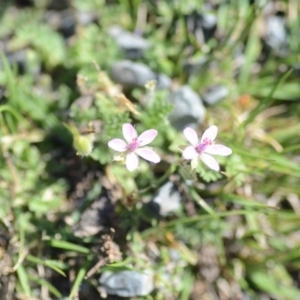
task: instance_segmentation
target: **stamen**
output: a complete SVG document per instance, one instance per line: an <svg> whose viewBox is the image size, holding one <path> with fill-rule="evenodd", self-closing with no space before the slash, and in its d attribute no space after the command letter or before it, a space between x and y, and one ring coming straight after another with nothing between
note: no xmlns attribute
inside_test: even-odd
<svg viewBox="0 0 300 300"><path fill-rule="evenodd" d="M202 143L198 144L195 148L198 153L200 154L204 152L205 152L205 150L207 146L212 144L212 141L206 138L205 138Z"/></svg>
<svg viewBox="0 0 300 300"><path fill-rule="evenodd" d="M131 152L133 152L138 148L139 144L137 141L137 139L134 139L131 143L127 145L127 149Z"/></svg>

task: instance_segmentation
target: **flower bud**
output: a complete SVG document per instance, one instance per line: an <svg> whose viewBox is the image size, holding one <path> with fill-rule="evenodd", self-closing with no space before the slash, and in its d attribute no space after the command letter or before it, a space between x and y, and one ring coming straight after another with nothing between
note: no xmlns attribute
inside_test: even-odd
<svg viewBox="0 0 300 300"><path fill-rule="evenodd" d="M94 135L95 134L90 134L86 135L77 135L73 136L73 146L76 150L78 155L85 156L86 156L90 155L93 149Z"/></svg>

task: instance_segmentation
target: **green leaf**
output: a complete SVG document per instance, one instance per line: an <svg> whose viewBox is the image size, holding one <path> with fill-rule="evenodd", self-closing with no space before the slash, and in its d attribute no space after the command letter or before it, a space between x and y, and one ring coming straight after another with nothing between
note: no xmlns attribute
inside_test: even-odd
<svg viewBox="0 0 300 300"><path fill-rule="evenodd" d="M260 269L251 271L250 275L249 276L251 281L260 289L276 297L280 297L281 299L292 300L296 299L300 299L300 291L296 288L290 285L283 285L281 281L277 278L276 277L273 272L268 272L264 270L258 270Z"/></svg>
<svg viewBox="0 0 300 300"><path fill-rule="evenodd" d="M45 266L49 267L65 277L66 277L66 274L59 268L55 265L55 261L51 260L43 260L37 257L31 255L27 255L25 259L36 264L41 264Z"/></svg>
<svg viewBox="0 0 300 300"><path fill-rule="evenodd" d="M199 163L197 167L196 171L204 181L209 182L217 181L218 179L222 178L222 175L220 173L210 169L207 167L202 164L204 163Z"/></svg>
<svg viewBox="0 0 300 300"><path fill-rule="evenodd" d="M84 280L85 274L86 276L88 265L91 263L88 261L80 268L75 280L75 281L71 289L70 295L69 295L68 299L72 300L74 296L78 291L83 280Z"/></svg>
<svg viewBox="0 0 300 300"><path fill-rule="evenodd" d="M293 70L291 69L285 73L274 85L268 96L265 99L261 100L259 104L253 109L249 115L249 117L244 121L243 126L245 127L249 124L254 120L256 116L268 107L274 102L274 100L273 96L275 92L287 79L291 74Z"/></svg>
<svg viewBox="0 0 300 300"><path fill-rule="evenodd" d="M18 275L19 281L24 292L27 297L30 297L31 295L31 290L29 280L29 278L26 270L22 264L20 264L16 270Z"/></svg>
<svg viewBox="0 0 300 300"><path fill-rule="evenodd" d="M63 296L55 287L46 280L42 278L34 276L29 276L30 280L37 282L38 284L47 288L52 294L58 298L62 298Z"/></svg>
<svg viewBox="0 0 300 300"><path fill-rule="evenodd" d="M65 241L51 239L49 242L49 244L51 247L65 249L65 250L74 251L86 254L89 254L90 252L90 250L89 249L82 246L78 245Z"/></svg>

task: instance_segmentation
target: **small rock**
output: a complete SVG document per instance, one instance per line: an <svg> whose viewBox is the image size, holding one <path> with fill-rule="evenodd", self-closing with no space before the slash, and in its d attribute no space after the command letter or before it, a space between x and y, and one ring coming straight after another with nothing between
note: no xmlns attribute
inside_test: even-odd
<svg viewBox="0 0 300 300"><path fill-rule="evenodd" d="M122 297L127 297L144 296L150 294L154 287L154 280L152 271L147 271L139 272L131 270L124 270L126 271L114 272L109 271L103 272L99 280L101 287L105 289L106 293L110 295L116 295Z"/></svg>
<svg viewBox="0 0 300 300"><path fill-rule="evenodd" d="M25 50L18 50L16 51L5 55L7 55L6 57L8 62L11 66L15 65L17 66L20 73L22 73L25 71L26 59L26 55L27 51ZM1 61L0 64L0 68L2 64L2 62Z"/></svg>
<svg viewBox="0 0 300 300"><path fill-rule="evenodd" d="M108 31L109 35L114 39L118 46L122 51L124 51L126 58L131 59L136 59L142 57L145 50L149 48L149 44L147 40L137 34L124 30L124 29L117 25L111 27Z"/></svg>
<svg viewBox="0 0 300 300"><path fill-rule="evenodd" d="M175 186L172 182L168 182L162 186L154 197L148 204L147 206L152 210L153 210L162 217L167 216L175 212L180 209L181 196L180 195Z"/></svg>
<svg viewBox="0 0 300 300"><path fill-rule="evenodd" d="M215 14L209 13L200 13L195 11L185 17L186 24L188 31L192 32L196 37L198 43L202 44L206 42L211 38L214 36L217 26L217 18Z"/></svg>
<svg viewBox="0 0 300 300"><path fill-rule="evenodd" d="M214 36L217 26L217 18L215 14L209 13L202 13L200 19L200 23L202 27L204 37L205 41L207 41Z"/></svg>
<svg viewBox="0 0 300 300"><path fill-rule="evenodd" d="M217 18L215 14L209 13L203 13L201 16L201 23L203 27L207 29L211 29L215 27L217 24Z"/></svg>
<svg viewBox="0 0 300 300"><path fill-rule="evenodd" d="M229 91L227 87L223 85L213 85L209 87L205 94L202 95L203 99L203 101L209 105L213 105L220 101L221 100L227 97L229 93Z"/></svg>
<svg viewBox="0 0 300 300"><path fill-rule="evenodd" d="M155 79L157 83L156 84L156 88L159 89L167 89L171 87L172 82L171 78L164 74L157 74Z"/></svg>
<svg viewBox="0 0 300 300"><path fill-rule="evenodd" d="M80 219L78 223L73 226L74 235L78 237L83 237L92 236L100 232L100 231L104 231L108 230L111 226L114 214L114 207L109 197L108 193L104 192L95 200L90 207L87 208L82 214Z"/></svg>
<svg viewBox="0 0 300 300"><path fill-rule="evenodd" d="M74 15L72 11L70 10L66 10L62 12L60 16L60 21L61 19L60 25L58 29L59 32L66 38L70 37L75 34L76 26L76 20Z"/></svg>
<svg viewBox="0 0 300 300"><path fill-rule="evenodd" d="M113 79L118 83L122 84L125 88L142 87L146 84L145 83L155 78L155 74L151 70L149 67L141 63L136 63L126 60L117 62L112 66L111 73Z"/></svg>
<svg viewBox="0 0 300 300"><path fill-rule="evenodd" d="M78 23L84 26L86 26L91 23L94 22L96 22L98 18L96 12L86 11L76 11L75 13L76 19Z"/></svg>
<svg viewBox="0 0 300 300"><path fill-rule="evenodd" d="M75 32L76 26L76 22L74 14L72 10L71 9L67 9L58 12L54 10L49 10L46 14L46 21L51 27L59 32L66 38L68 38L72 36Z"/></svg>
<svg viewBox="0 0 300 300"><path fill-rule="evenodd" d="M197 124L201 124L205 118L206 110L199 95L188 86L185 85L173 92L170 96L169 101L174 105L173 110L169 116L170 121L173 126L178 130L183 130L187 126L195 127Z"/></svg>
<svg viewBox="0 0 300 300"><path fill-rule="evenodd" d="M123 85L124 88L131 88L138 87L143 88L148 81L153 80L157 80L157 88L164 89L169 88L171 84L171 79L166 76L167 75L157 74L150 69L147 65L141 63L137 63L127 60L122 60L124 61L119 61L115 63L112 67L111 71L111 75L114 81L118 83Z"/></svg>
<svg viewBox="0 0 300 300"><path fill-rule="evenodd" d="M265 42L271 49L275 51L275 53L282 56L287 54L288 52L288 38L287 31L285 25L285 20L283 16L271 15L266 20L266 31Z"/></svg>

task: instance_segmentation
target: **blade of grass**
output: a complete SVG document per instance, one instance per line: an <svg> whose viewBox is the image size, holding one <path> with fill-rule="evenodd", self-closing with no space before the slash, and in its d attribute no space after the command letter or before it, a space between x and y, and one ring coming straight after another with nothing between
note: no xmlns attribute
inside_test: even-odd
<svg viewBox="0 0 300 300"><path fill-rule="evenodd" d="M17 92L14 75L5 56L1 50L0 52L0 56L3 66L6 77L7 88L8 88L10 94L10 98L13 104L16 104L17 100Z"/></svg>
<svg viewBox="0 0 300 300"><path fill-rule="evenodd" d="M248 83L251 72L251 68L259 55L261 51L260 46L260 40L258 26L258 22L260 21L257 21L252 24L251 30L250 28L249 38L247 42L245 53L245 61L241 68L240 74L239 77L239 84L240 90L241 90L243 94L246 86L247 88L247 83Z"/></svg>
<svg viewBox="0 0 300 300"><path fill-rule="evenodd" d="M16 272L17 272L19 281L22 288L22 289L27 297L30 297L32 293L31 292L31 291L28 274L27 274L26 270L22 264L20 264L17 269Z"/></svg>
<svg viewBox="0 0 300 300"><path fill-rule="evenodd" d="M144 238L148 236L153 234L157 234L158 229L160 233L164 233L164 230L167 230L180 223L181 225L184 224L190 224L210 220L214 218L224 218L230 216L241 215L245 215L251 213L256 213L254 212L242 210L233 210L235 211L230 211L218 213L215 213L215 215L211 215L207 214L194 217L187 217L181 218L162 224L160 228L154 227L156 228L150 228L142 232L142 237ZM264 213L270 213L268 214L275 212L270 210Z"/></svg>
<svg viewBox="0 0 300 300"><path fill-rule="evenodd" d="M264 209L268 209L273 208L271 209L276 209L276 208L268 206L266 204L253 200L255 199L248 198L233 194L223 194L225 195L221 195L221 199L225 200L223 201L228 201L240 204L247 207L257 208Z"/></svg>
<svg viewBox="0 0 300 300"><path fill-rule="evenodd" d="M293 70L291 69L286 72L274 86L267 98L263 99L251 112L249 115L249 116L244 122L241 126L245 127L254 120L257 115L271 105L274 101L273 96L275 92L287 79L291 74Z"/></svg>
<svg viewBox="0 0 300 300"><path fill-rule="evenodd" d="M192 189L191 191L190 189L190 193L193 199L205 210L208 214L213 216L216 217L216 214L212 208L198 195L196 191Z"/></svg>
<svg viewBox="0 0 300 300"><path fill-rule="evenodd" d="M29 278L30 280L35 282L42 286L46 287L53 295L60 299L64 296L51 284L47 281L41 278L33 276L29 276Z"/></svg>
<svg viewBox="0 0 300 300"><path fill-rule="evenodd" d="M190 299L190 297L194 282L195 278L192 274L188 273L185 273L185 277L184 275L182 285L182 289L179 300L186 300Z"/></svg>
<svg viewBox="0 0 300 300"><path fill-rule="evenodd" d="M49 242L49 244L51 247L63 249L71 251L80 252L80 253L89 254L90 252L90 250L89 249L82 246L71 243L66 241L63 241L52 239Z"/></svg>
<svg viewBox="0 0 300 300"><path fill-rule="evenodd" d="M80 286L82 282L83 281L88 269L88 267L90 263L88 260L84 265L80 268L74 283L71 290L70 294L68 298L69 299L71 300L74 296L79 290Z"/></svg>
<svg viewBox="0 0 300 300"><path fill-rule="evenodd" d="M45 260L43 260L31 255L27 255L26 260L37 264L41 264L48 267L52 269L58 273L66 277L66 275L63 271L53 264L53 261Z"/></svg>
<svg viewBox="0 0 300 300"><path fill-rule="evenodd" d="M1 105L0 108L0 113L4 112L5 111L9 112L12 115L16 118L19 122L24 124L25 123L29 124L27 120L13 108L8 105Z"/></svg>

